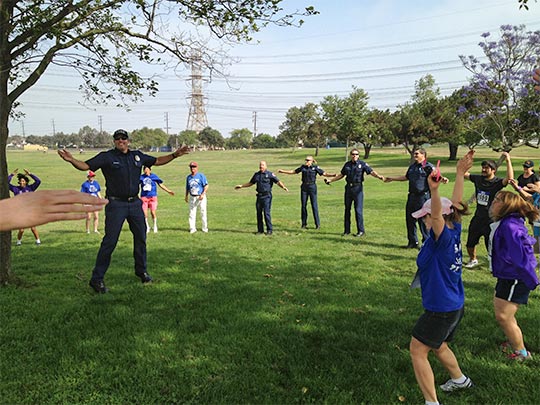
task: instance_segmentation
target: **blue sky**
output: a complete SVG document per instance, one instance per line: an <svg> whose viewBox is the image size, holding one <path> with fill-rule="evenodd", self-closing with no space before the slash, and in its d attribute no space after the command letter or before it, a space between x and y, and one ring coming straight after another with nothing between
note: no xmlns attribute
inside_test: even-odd
<svg viewBox="0 0 540 405"><path fill-rule="evenodd" d="M363 0L286 0L282 5L287 11L312 5L319 11L319 15L306 18L302 28L268 26L255 36L256 42L230 48L229 52L238 62L228 68L229 85L222 79L214 77L205 83L204 92L207 98L207 117L209 126L219 130L226 138L234 128L254 128L253 118L256 112L258 133L278 134L288 108L322 100L325 95L347 95L354 86L365 89L369 95L371 107L391 110L409 100L417 80L431 72L445 96L466 82L468 74L459 61L460 54L481 56L478 44L482 31L496 33L501 24L525 24L529 30L540 30L540 3L531 2L529 11L519 10L518 0L454 0L450 1L398 0L367 1ZM189 70L177 72L155 71L162 76L159 96L131 106L130 112L110 106L82 107L77 78L73 73L56 68L21 98L26 116L22 121L10 123L10 134L29 135L50 135L54 131L67 133L76 132L86 124L99 129L100 121L104 130L111 132L120 127L131 130L145 126L166 129L166 115L168 119L168 132L172 134L186 129L189 109Z"/></svg>

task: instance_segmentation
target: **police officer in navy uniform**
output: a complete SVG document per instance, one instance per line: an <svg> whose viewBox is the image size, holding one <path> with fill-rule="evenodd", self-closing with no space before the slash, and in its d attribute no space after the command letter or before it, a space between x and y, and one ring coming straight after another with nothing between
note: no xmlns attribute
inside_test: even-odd
<svg viewBox="0 0 540 405"><path fill-rule="evenodd" d="M346 182L344 199L345 201L344 224L344 236L350 234L351 226L351 208L354 201L356 222L357 226L357 232L354 236L359 237L364 236L365 232L363 216L363 187L364 175L368 174L379 179L384 181L384 176L380 175L365 162L359 159L359 151L355 148L350 151L351 160L345 163L340 174L330 180L325 179L325 183L328 184L346 177Z"/></svg>
<svg viewBox="0 0 540 405"><path fill-rule="evenodd" d="M311 205L316 230L320 228L320 222L318 209L316 177L318 175L328 177L335 177L337 174L330 174L326 172L321 168L315 164L313 156L307 156L305 160L305 164L293 170L285 170L279 169L278 173L290 174L290 175L302 173L301 194L301 227L306 230L307 226L307 202L309 197Z"/></svg>
<svg viewBox="0 0 540 405"><path fill-rule="evenodd" d="M422 238L423 243L428 236L428 232L423 220L412 217L412 213L422 208L423 204L430 198L430 193L427 178L434 168L431 163L427 162L427 151L423 148L417 148L413 153L414 161L409 167L405 175L397 177L386 177L385 182L400 181L409 181L409 187L406 205L406 222L408 243L404 248L415 249L419 248L419 243L417 235L417 224L418 224ZM447 183L448 179L444 177L442 179L443 183Z"/></svg>
<svg viewBox="0 0 540 405"><path fill-rule="evenodd" d="M153 280L147 271L146 244L146 225L141 201L138 196L140 176L143 166L158 166L163 165L182 155L189 153L189 148L185 145L170 154L156 158L145 154L137 150L129 150L129 134L123 129L116 130L113 136L115 148L101 153L84 162L74 158L70 152L64 149L58 151L60 157L82 171L101 169L106 181L106 197L109 201L105 211L105 233L97 257L96 262L89 285L98 293L104 293L108 291L104 283L104 277L110 263L112 253L116 246L124 221L128 221L130 230L133 235L135 267L135 274L141 279L142 283L149 283Z"/></svg>
<svg viewBox="0 0 540 405"><path fill-rule="evenodd" d="M235 189L250 187L256 184L257 197L256 204L258 234L264 234L263 213L264 215L264 222L266 223L267 235L272 235L273 229L271 218L272 188L273 184L275 183L284 190L288 192L288 188L279 180L275 174L267 170L267 165L266 161L260 161L259 168L260 170L254 174L248 183L237 185L236 184Z"/></svg>

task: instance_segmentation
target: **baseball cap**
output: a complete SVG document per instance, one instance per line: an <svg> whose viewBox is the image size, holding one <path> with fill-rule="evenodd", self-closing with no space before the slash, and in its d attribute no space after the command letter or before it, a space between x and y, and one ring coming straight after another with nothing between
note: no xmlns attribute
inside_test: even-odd
<svg viewBox="0 0 540 405"><path fill-rule="evenodd" d="M94 177L96 176L94 172L92 171L88 171L87 177Z"/></svg>
<svg viewBox="0 0 540 405"><path fill-rule="evenodd" d="M428 199L423 205L421 209L416 211L411 214L414 218L421 218L428 214L431 214L431 199ZM450 215L453 211L452 205L453 205L451 200L445 197L441 197L442 209L442 215Z"/></svg>
<svg viewBox="0 0 540 405"><path fill-rule="evenodd" d="M523 167L527 168L531 168L534 167L534 162L531 160L527 160L523 163Z"/></svg>
<svg viewBox="0 0 540 405"><path fill-rule="evenodd" d="M125 137L125 138L129 138L128 132L126 130L122 129L119 129L114 132L113 137L115 140L118 139Z"/></svg>
<svg viewBox="0 0 540 405"><path fill-rule="evenodd" d="M189 167L198 167L198 163L194 161L193 161L189 163Z"/></svg>
<svg viewBox="0 0 540 405"><path fill-rule="evenodd" d="M493 169L493 170L497 170L497 166L495 162L496 161L490 160L485 160L481 162L481 166L487 166Z"/></svg>

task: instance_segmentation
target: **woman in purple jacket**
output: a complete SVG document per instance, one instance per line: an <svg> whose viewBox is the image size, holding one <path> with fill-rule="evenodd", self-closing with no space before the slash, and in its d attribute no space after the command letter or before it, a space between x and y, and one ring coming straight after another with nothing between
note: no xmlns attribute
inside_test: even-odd
<svg viewBox="0 0 540 405"><path fill-rule="evenodd" d="M17 173L18 169L15 169L8 177L9 188L12 193L16 196L20 194L30 192L34 192L38 188L42 181L36 176L32 174L26 169L24 169L25 174ZM30 227L31 230L34 236L36 241L36 245L40 245L41 243L36 227ZM22 244L22 237L24 232L24 228L18 230L18 232L16 245L18 246ZM18 182L18 186L12 185L10 180L17 174ZM33 183L29 185L30 181L29 177L33 179Z"/></svg>
<svg viewBox="0 0 540 405"><path fill-rule="evenodd" d="M537 262L533 250L535 238L529 235L525 223L525 218L532 222L538 219L539 213L537 209L518 195L508 191L499 191L495 198L490 209L490 215L494 222L491 226L490 243L490 265L493 276L497 278L494 301L494 309L496 318L508 340L503 345L503 351L510 347L512 351L508 357L515 360L522 361L531 358L531 354L525 348L522 332L515 317L520 304L527 304L530 291L534 290L540 283L535 271Z"/></svg>

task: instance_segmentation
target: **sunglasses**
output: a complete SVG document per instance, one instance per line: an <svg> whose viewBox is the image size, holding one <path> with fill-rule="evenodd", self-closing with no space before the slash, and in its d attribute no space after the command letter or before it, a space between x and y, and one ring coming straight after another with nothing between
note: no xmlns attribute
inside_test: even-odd
<svg viewBox="0 0 540 405"><path fill-rule="evenodd" d="M116 140L127 140L128 138L128 136L126 135L118 135L113 137L115 141Z"/></svg>
<svg viewBox="0 0 540 405"><path fill-rule="evenodd" d="M195 168L198 166L192 165L188 166L191 168Z"/></svg>
<svg viewBox="0 0 540 405"><path fill-rule="evenodd" d="M351 153L352 156L357 156L360 154L358 153Z"/></svg>

